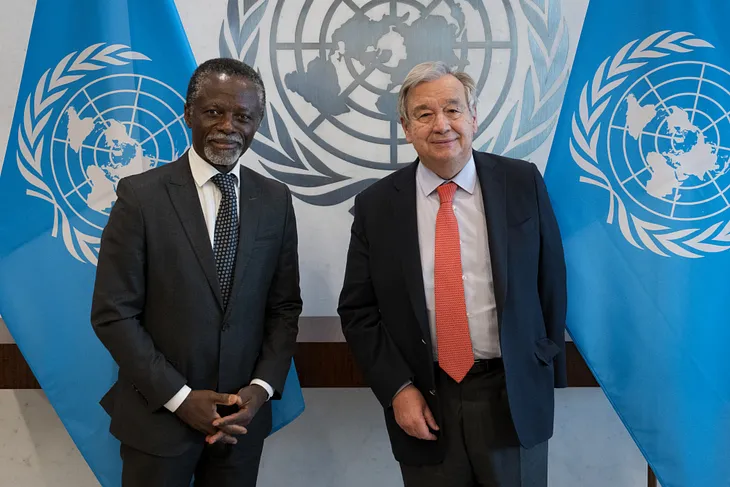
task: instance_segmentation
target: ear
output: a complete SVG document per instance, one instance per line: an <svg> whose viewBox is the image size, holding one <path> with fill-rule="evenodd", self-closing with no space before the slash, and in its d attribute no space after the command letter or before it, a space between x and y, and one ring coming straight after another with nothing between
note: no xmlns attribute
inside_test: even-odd
<svg viewBox="0 0 730 487"><path fill-rule="evenodd" d="M401 125L405 134L406 141L409 143L412 143L412 138L410 134L409 126L405 120L405 119L401 117L400 120Z"/></svg>
<svg viewBox="0 0 730 487"><path fill-rule="evenodd" d="M192 106L186 103L184 106L184 119L186 123L186 125L190 128L192 128L191 122L192 110Z"/></svg>
<svg viewBox="0 0 730 487"><path fill-rule="evenodd" d="M472 125L474 134L478 130L477 113L477 109L475 105L473 112Z"/></svg>

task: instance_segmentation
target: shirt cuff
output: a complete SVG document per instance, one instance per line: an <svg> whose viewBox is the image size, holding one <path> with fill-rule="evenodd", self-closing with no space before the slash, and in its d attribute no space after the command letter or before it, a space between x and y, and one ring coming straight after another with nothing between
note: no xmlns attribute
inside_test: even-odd
<svg viewBox="0 0 730 487"><path fill-rule="evenodd" d="M409 380L407 382L400 387L391 400L391 405L396 396L401 392L407 387L413 383L411 382L413 381Z"/></svg>
<svg viewBox="0 0 730 487"><path fill-rule="evenodd" d="M267 400L271 399L272 396L273 398L274 393L273 388L266 382L260 379L253 379L250 384L253 385L258 385L265 389L268 395L268 396Z"/></svg>
<svg viewBox="0 0 730 487"><path fill-rule="evenodd" d="M192 391L190 387L186 385L184 385L168 402L164 404L165 408L174 413L184 401L190 393Z"/></svg>

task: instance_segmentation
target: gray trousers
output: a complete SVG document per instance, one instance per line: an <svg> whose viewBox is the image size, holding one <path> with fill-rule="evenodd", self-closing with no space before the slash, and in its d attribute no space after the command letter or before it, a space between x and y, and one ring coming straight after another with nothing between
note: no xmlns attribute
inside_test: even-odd
<svg viewBox="0 0 730 487"><path fill-rule="evenodd" d="M439 424L440 432L446 443L446 456L444 462L437 465L415 466L400 465L405 487L547 487L547 467L548 447L547 441L527 450L520 446L509 410L503 367L477 362L461 383L457 383L438 367L437 372L437 389L442 410L442 424Z"/></svg>

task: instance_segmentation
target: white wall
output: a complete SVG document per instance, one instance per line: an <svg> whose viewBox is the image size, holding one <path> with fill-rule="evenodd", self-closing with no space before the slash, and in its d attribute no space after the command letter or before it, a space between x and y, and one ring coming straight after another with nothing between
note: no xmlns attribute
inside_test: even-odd
<svg viewBox="0 0 730 487"><path fill-rule="evenodd" d="M348 212L352 202L348 201L332 207L316 207L295 200L300 240L300 261L305 316L331 316L335 314L336 301L341 285L351 218ZM13 3L12 14L0 17L0 58L3 68L0 72L0 141L5 141L10 131L35 4L35 0L27 0ZM218 45L219 33L226 14L227 0L175 0L197 61L202 61L220 55ZM510 0L517 19L518 56L517 70L509 91L508 101L482 139L496 135L513 102L520 98L526 73L531 65L527 40L527 23L519 0ZM581 31L588 0L559 0L562 7L562 14L570 42L567 66L571 65ZM545 168L552 140L551 136L529 158L541 168ZM255 170L262 170L257 157L249 151L244 157L244 162ZM2 175L6 146L3 142L0 146L0 175ZM502 0L483 0L489 9L501 5ZM327 164L339 165L334 156L320 155ZM268 90L271 104L276 104L276 90L271 86ZM336 169L346 175L351 175L347 171L358 171L363 168ZM378 170L376 175L368 173L366 177L383 177L387 172ZM482 94L490 90L500 90L501 86L488 85ZM545 5L545 0L528 0L530 4ZM288 126L296 136L294 122L289 122ZM271 10L275 2L270 2L267 9ZM316 148L310 143L310 149L316 152ZM266 76L265 82L273 84Z"/></svg>

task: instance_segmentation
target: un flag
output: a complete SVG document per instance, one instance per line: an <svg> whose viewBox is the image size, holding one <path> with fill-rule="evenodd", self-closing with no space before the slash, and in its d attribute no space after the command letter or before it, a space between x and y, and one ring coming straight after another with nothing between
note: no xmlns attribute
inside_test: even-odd
<svg viewBox="0 0 730 487"><path fill-rule="evenodd" d="M725 24L730 15L730 5L723 0L678 1L591 1L545 176L565 241L569 288L568 329L607 396L664 487L730 486L730 354L726 353L730 337L730 147L730 36Z"/></svg>
<svg viewBox="0 0 730 487"><path fill-rule="evenodd" d="M27 361L69 433L101 483L107 487L120 484L119 444L108 434L109 419L97 402L116 379L117 367L94 334L88 318L101 233L116 198L116 187L120 179L172 161L187 151L191 137L182 117L186 85L196 65L173 0L77 0L73 2L38 0L13 122L0 182L0 312ZM297 377L292 365L284 398L273 403L274 431L297 417L304 407Z"/></svg>

